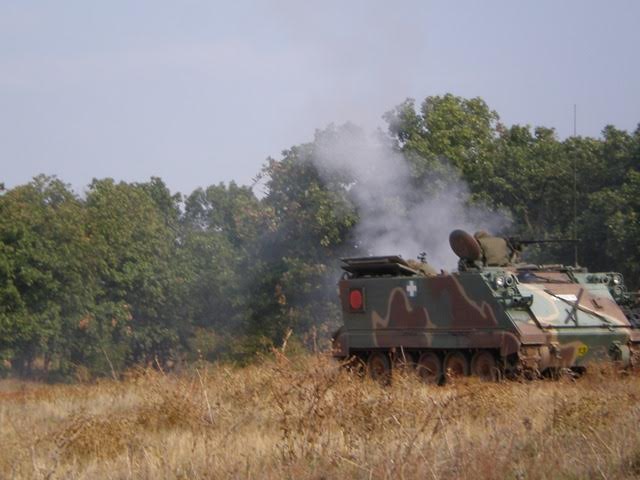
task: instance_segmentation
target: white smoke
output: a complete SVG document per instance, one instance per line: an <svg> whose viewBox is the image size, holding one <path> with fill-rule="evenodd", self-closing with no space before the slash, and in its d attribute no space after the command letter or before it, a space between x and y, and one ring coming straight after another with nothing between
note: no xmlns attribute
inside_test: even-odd
<svg viewBox="0 0 640 480"><path fill-rule="evenodd" d="M427 181L417 182L412 172L412 165L381 132L370 136L366 135L357 127L348 124L339 128L329 127L326 131L317 132L313 160L321 175L333 180L338 176L347 179L349 192L357 207L360 219L355 231L357 244L363 249L363 255L387 255L400 254L406 259L415 258L421 252L426 251L428 262L435 267L449 270L455 268L457 258L450 248L448 238L451 230L462 229L472 233L479 230L498 232L509 224L506 214L491 211L487 207L470 205L470 194L466 183L445 163L439 163L438 171L430 172L423 176Z"/></svg>

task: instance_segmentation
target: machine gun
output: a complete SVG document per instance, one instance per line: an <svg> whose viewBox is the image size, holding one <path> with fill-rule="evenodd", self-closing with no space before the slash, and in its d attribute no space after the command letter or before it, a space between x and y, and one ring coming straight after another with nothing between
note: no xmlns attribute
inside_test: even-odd
<svg viewBox="0 0 640 480"><path fill-rule="evenodd" d="M506 240L514 255L514 259L519 257L523 251L525 246L535 244L546 244L550 243L561 244L573 244L574 262L574 266L578 268L578 249L579 239L528 239L524 240L517 237L507 237Z"/></svg>
<svg viewBox="0 0 640 480"><path fill-rule="evenodd" d="M520 252L522 251L524 246L534 244L559 243L564 243L575 244L579 243L579 240L575 239L521 239L518 237L507 237L506 240L510 247L514 250Z"/></svg>
<svg viewBox="0 0 640 480"><path fill-rule="evenodd" d="M461 261L459 269L478 268L478 261L484 266L504 266L518 263L520 255L526 245L549 243L570 243L577 245L578 240L568 239L522 239L518 237L501 237L493 236L483 231L476 232L473 236L462 230L454 230L450 235L449 241L452 248Z"/></svg>

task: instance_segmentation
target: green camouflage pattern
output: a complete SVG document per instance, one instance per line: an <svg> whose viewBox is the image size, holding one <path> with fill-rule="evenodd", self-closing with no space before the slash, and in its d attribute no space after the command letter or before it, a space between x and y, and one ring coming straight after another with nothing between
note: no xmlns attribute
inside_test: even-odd
<svg viewBox="0 0 640 480"><path fill-rule="evenodd" d="M399 257L380 257L344 259L346 273L339 285L344 326L334 335L334 356L341 358L357 357L366 362L375 353L382 353L392 359L400 357L417 362L425 352L434 352L443 363L454 352L460 352L474 374L474 360L482 352L488 352L495 361L495 368L506 374L526 372L537 374L560 368L583 368L593 362L613 360L626 367L640 364L640 329L635 320L638 310L637 301L626 293L622 276L614 272L593 274L581 268L525 265L508 261L516 252L504 252L505 240L482 233L478 242L480 254L476 254L476 244L471 250L461 249L468 258L461 258L459 272L435 274L433 270L412 268ZM486 251L496 244L499 252Z"/></svg>

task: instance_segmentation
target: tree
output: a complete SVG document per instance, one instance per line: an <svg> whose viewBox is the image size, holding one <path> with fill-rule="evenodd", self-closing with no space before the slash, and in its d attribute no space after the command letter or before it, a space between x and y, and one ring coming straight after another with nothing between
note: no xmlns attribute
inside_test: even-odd
<svg viewBox="0 0 640 480"><path fill-rule="evenodd" d="M136 184L116 183L109 179L92 181L87 194L87 228L96 260L97 278L100 286L96 298L96 303L121 314L111 319L111 346L122 345L122 331L128 336L128 351L119 350L119 362L129 361L150 361L155 358L167 359L188 333L188 319L181 314L180 295L184 282L174 262L177 249L176 238L171 226L173 206L165 196L164 208L158 208L159 196L153 196L150 192L162 193L164 186L155 180L150 184Z"/></svg>
<svg viewBox="0 0 640 480"><path fill-rule="evenodd" d="M466 99L449 94L442 96L431 96L426 98L420 106L420 111L416 111L414 100L409 99L384 115L389 127L389 132L412 166L416 179L426 178L430 181L426 186L437 184L437 180L451 181L451 167L465 177L473 193L480 193L486 186L484 181L492 176L492 159L493 148L499 125L498 113L489 109L486 103L480 98Z"/></svg>
<svg viewBox="0 0 640 480"><path fill-rule="evenodd" d="M84 228L84 214L81 203L66 185L54 177L39 176L27 185L10 190L0 198L0 329L0 350L9 350L18 369L29 371L36 356L43 355L45 371L56 356L64 356L69 346L69 332L73 331L91 308L94 283L90 266L90 251Z"/></svg>
<svg viewBox="0 0 640 480"><path fill-rule="evenodd" d="M585 257L589 259L590 267L597 271L621 271L625 276L628 285L636 288L640 283L640 245L638 241L640 237L640 172L630 169L621 188L608 188L592 193L589 198L589 208L583 211L580 218L582 245Z"/></svg>
<svg viewBox="0 0 640 480"><path fill-rule="evenodd" d="M199 330L199 338L193 339L201 353L210 356L227 352L232 349L229 334L241 335L246 325L246 306L255 290L248 284L249 272L255 260L256 250L269 221L259 201L249 187L241 187L232 182L227 186L221 184L195 190L186 200L182 225L184 241L181 246L186 266L190 272L187 286L189 306L194 324ZM213 344L204 345L205 331L214 336Z"/></svg>
<svg viewBox="0 0 640 480"><path fill-rule="evenodd" d="M281 160L269 159L262 172L267 194L261 202L269 220L256 250L256 259L248 270L253 294L248 305L249 331L256 335L263 335L273 341L279 341L289 328L302 335L312 328L335 321L336 315L335 279L337 275L335 266L341 253L349 249L348 239L358 216L349 200L344 177L326 172L321 173L314 160L315 151L331 132L331 127L327 131L317 132L315 142L294 147L283 152Z"/></svg>

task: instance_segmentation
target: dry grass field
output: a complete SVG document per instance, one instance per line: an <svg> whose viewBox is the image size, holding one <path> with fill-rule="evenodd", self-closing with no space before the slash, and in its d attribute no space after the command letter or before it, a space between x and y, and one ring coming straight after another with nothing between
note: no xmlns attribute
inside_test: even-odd
<svg viewBox="0 0 640 480"><path fill-rule="evenodd" d="M579 380L485 383L470 380L445 387L427 387L409 375L395 377L392 386L385 387L347 373L325 356L267 359L257 365L240 368L221 365L206 366L175 376L152 370L132 372L123 380L76 385L48 385L0 380L0 478L34 479L157 478L364 478L477 478L640 478L640 375L593 371Z"/></svg>

